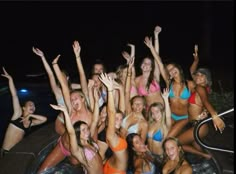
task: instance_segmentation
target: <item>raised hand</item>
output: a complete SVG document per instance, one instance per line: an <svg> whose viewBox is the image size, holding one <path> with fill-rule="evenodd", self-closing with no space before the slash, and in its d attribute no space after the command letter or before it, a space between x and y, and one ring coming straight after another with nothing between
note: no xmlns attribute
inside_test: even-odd
<svg viewBox="0 0 236 174"><path fill-rule="evenodd" d="M122 55L126 60L126 64L128 64L129 60L130 62L131 56L128 52L124 51L123 50Z"/></svg>
<svg viewBox="0 0 236 174"><path fill-rule="evenodd" d="M57 64L58 60L60 56L60 53L52 62L52 64Z"/></svg>
<svg viewBox="0 0 236 174"><path fill-rule="evenodd" d="M147 37L147 35L144 40L144 44L145 43L147 47L152 48L153 46L152 42L152 38L151 37Z"/></svg>
<svg viewBox="0 0 236 174"><path fill-rule="evenodd" d="M199 60L198 53L198 45L196 43L194 46L194 53L193 54L194 60Z"/></svg>
<svg viewBox="0 0 236 174"><path fill-rule="evenodd" d="M95 81L91 79L89 79L88 82L88 88L90 89L94 87Z"/></svg>
<svg viewBox="0 0 236 174"><path fill-rule="evenodd" d="M156 26L154 30L154 35L157 36L158 36L159 32L160 33L162 29L160 26ZM155 36L155 38L156 38L156 37Z"/></svg>
<svg viewBox="0 0 236 174"><path fill-rule="evenodd" d="M78 41L74 41L72 46L73 48L74 53L76 57L76 58L80 57L81 48L79 42Z"/></svg>
<svg viewBox="0 0 236 174"><path fill-rule="evenodd" d="M59 105L50 104L50 105L53 109L62 111L63 112L67 112L67 110L66 106L62 105L59 104Z"/></svg>
<svg viewBox="0 0 236 174"><path fill-rule="evenodd" d="M32 47L32 51L37 55L41 57L44 57L44 54L40 49Z"/></svg>
<svg viewBox="0 0 236 174"><path fill-rule="evenodd" d="M13 79L12 78L7 72L4 67L2 67L3 69L4 74L2 74L0 75L9 79Z"/></svg>
<svg viewBox="0 0 236 174"><path fill-rule="evenodd" d="M168 99L169 95L170 92L168 88L164 88L162 94L161 92L161 96L164 98L162 99Z"/></svg>
<svg viewBox="0 0 236 174"><path fill-rule="evenodd" d="M114 89L113 85L113 81L111 77L110 77L105 73L101 73L99 77L99 78L103 84L107 87L108 91L112 91Z"/></svg>
<svg viewBox="0 0 236 174"><path fill-rule="evenodd" d="M131 47L131 50L130 57L135 57L135 45L128 43L127 46Z"/></svg>

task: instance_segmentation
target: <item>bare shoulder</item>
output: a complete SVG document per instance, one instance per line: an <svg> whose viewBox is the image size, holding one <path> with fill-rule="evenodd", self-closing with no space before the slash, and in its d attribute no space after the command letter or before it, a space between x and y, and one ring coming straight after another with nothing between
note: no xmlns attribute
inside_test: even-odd
<svg viewBox="0 0 236 174"><path fill-rule="evenodd" d="M186 162L187 163L181 164L183 165L179 168L180 172L179 174L192 174L192 169L191 165Z"/></svg>

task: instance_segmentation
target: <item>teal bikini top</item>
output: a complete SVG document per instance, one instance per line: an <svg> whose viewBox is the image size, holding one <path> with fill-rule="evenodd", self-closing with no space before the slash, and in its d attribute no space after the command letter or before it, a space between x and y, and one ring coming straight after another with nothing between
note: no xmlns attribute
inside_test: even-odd
<svg viewBox="0 0 236 174"><path fill-rule="evenodd" d="M163 138L163 136L161 130L160 128L158 131L157 130L153 136L150 136L148 133L147 136L148 138L152 138L154 141L158 141L161 142Z"/></svg>
<svg viewBox="0 0 236 174"><path fill-rule="evenodd" d="M178 97L184 100L187 100L190 96L191 94L188 88L185 86L180 96ZM173 90L173 86L171 83L170 88L169 98L175 98L176 97Z"/></svg>

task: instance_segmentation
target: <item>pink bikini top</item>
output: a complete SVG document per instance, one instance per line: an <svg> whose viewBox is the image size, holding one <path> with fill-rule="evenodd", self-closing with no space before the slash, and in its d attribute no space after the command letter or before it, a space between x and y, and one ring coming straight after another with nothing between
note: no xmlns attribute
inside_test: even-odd
<svg viewBox="0 0 236 174"><path fill-rule="evenodd" d="M160 91L160 87L158 83L157 83L154 79L150 85L149 90L148 92L143 86L139 86L138 89L138 94L141 96L146 96L151 93L156 93L154 92Z"/></svg>
<svg viewBox="0 0 236 174"><path fill-rule="evenodd" d="M88 161L92 160L99 148L97 144L95 143L93 143L94 146L96 150L96 151L95 153L92 149L88 148L84 148L84 152L85 156Z"/></svg>

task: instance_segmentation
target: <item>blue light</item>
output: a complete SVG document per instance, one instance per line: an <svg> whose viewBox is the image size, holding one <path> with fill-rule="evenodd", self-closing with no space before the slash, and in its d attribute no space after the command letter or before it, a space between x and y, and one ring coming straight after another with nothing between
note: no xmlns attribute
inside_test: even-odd
<svg viewBox="0 0 236 174"><path fill-rule="evenodd" d="M26 89L21 89L20 92L23 93L27 93L29 91Z"/></svg>

